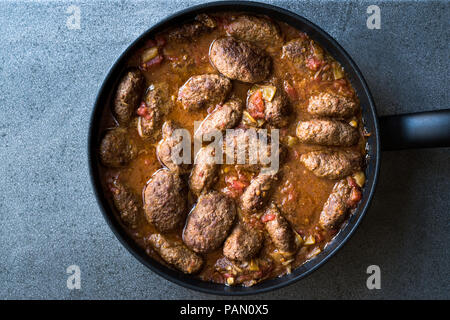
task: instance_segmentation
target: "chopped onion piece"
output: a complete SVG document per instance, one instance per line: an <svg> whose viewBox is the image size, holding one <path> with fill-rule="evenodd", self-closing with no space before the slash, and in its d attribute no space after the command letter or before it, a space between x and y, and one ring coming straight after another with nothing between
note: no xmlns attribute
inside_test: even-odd
<svg viewBox="0 0 450 320"><path fill-rule="evenodd" d="M318 255L321 251L322 250L318 247L315 248L309 253L307 257L308 259L311 258L312 258Z"/></svg>
<svg viewBox="0 0 450 320"><path fill-rule="evenodd" d="M254 259L252 259L249 265L249 270L252 271L259 271L259 267L257 263Z"/></svg>
<svg viewBox="0 0 450 320"><path fill-rule="evenodd" d="M244 115L243 119L244 123L248 124L249 125L253 125L257 124L257 122L247 111L243 111L243 115Z"/></svg>
<svg viewBox="0 0 450 320"><path fill-rule="evenodd" d="M143 63L145 63L156 57L158 54L158 49L157 47L154 47L147 49L142 53L141 58Z"/></svg>
<svg viewBox="0 0 450 320"><path fill-rule="evenodd" d="M337 63L333 63L333 75L335 80L338 80L343 78L344 77L344 73L342 67Z"/></svg>
<svg viewBox="0 0 450 320"><path fill-rule="evenodd" d="M287 136L286 140L286 144L290 147L294 146L297 142L297 138L293 136Z"/></svg>
<svg viewBox="0 0 450 320"><path fill-rule="evenodd" d="M304 245L311 245L315 244L315 238L311 235L309 235L306 240L305 239Z"/></svg>
<svg viewBox="0 0 450 320"><path fill-rule="evenodd" d="M362 188L364 186L366 178L364 172L360 171L353 175L353 177L357 185Z"/></svg>
<svg viewBox="0 0 450 320"><path fill-rule="evenodd" d="M234 283L234 277L231 277L227 278L227 285L233 285Z"/></svg>
<svg viewBox="0 0 450 320"><path fill-rule="evenodd" d="M263 85L265 86L261 86L261 87L263 94L263 99L269 102L272 101L274 96L276 92L276 87L271 85Z"/></svg>
<svg viewBox="0 0 450 320"><path fill-rule="evenodd" d="M142 122L141 117L138 117L138 121L137 126L138 133L140 137L144 137L142 129L141 120Z"/></svg>

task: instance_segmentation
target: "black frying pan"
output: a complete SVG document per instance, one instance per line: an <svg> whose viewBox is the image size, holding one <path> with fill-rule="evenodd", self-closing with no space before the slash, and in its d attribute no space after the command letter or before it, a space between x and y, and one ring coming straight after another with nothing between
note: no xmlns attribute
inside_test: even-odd
<svg viewBox="0 0 450 320"><path fill-rule="evenodd" d="M225 1L203 4L184 10L165 19L149 29L130 45L114 64L108 74L99 92L92 115L89 136L89 162L92 181L97 199L107 222L121 243L142 263L150 269L166 279L188 288L208 293L224 295L244 295L261 293L280 288L299 280L315 270L325 262L345 243L355 230L368 208L374 193L380 165L380 149L387 150L429 147L450 147L450 110L401 115L378 118L376 112L375 105L366 83L359 69L351 58L337 42L320 28L304 18L286 10L270 5L253 2ZM103 113L109 104L118 80L125 68L125 64L135 50L141 46L146 39L171 26L191 20L199 13L211 13L220 11L235 11L266 15L276 20L283 21L305 32L327 50L345 69L361 103L364 125L371 134L368 140L368 159L366 173L367 180L363 190L363 197L355 212L334 239L318 256L296 269L290 274L282 277L264 281L252 287L232 287L200 281L196 278L168 268L149 257L127 234L115 217L113 210L103 191L99 175L98 147L102 131L99 125Z"/></svg>

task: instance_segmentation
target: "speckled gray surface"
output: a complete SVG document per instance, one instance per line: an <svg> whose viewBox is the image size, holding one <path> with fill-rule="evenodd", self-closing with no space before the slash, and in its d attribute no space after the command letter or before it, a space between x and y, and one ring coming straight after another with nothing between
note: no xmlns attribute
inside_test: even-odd
<svg viewBox="0 0 450 320"><path fill-rule="evenodd" d="M94 197L89 178L86 151L88 125L95 96L110 66L132 40L154 23L171 13L203 1L99 1L41 2L9 1L0 3L0 68L2 93L0 99L0 299L29 298L62 299L94 298L197 299L217 297L184 289L155 275L134 259L118 242L103 219ZM378 298L450 298L449 214L450 196L450 149L434 149L383 153L379 186L371 208L357 232L341 251L324 266L304 280L281 290L249 298L303 299ZM444 108L449 108L449 74L450 6L448 1L433 2L369 1L267 1L301 14L322 27L339 41L359 65L369 84L381 115ZM382 274L382 290L366 289L366 267L372 264L380 265ZM81 266L82 290L68 290L66 286L66 267L72 264ZM366 9L369 4L378 4L381 9L381 30L369 30L366 26ZM81 30L70 30L66 27L67 9L73 3L81 8Z"/></svg>

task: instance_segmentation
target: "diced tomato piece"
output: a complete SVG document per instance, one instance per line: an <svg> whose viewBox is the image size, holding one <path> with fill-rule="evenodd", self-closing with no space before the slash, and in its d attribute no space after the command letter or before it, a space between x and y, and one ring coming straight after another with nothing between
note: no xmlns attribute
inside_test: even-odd
<svg viewBox="0 0 450 320"><path fill-rule="evenodd" d="M275 215L273 214L266 214L261 218L262 222L267 223L265 222L271 221L275 219Z"/></svg>
<svg viewBox="0 0 450 320"><path fill-rule="evenodd" d="M141 66L141 69L145 71L149 70L152 66L158 65L163 61L164 57L161 55L159 55L154 58L145 63L144 62Z"/></svg>
<svg viewBox="0 0 450 320"><path fill-rule="evenodd" d="M234 180L231 185L232 188L236 190L241 190L245 189L246 185L246 184L238 180Z"/></svg>
<svg viewBox="0 0 450 320"><path fill-rule="evenodd" d="M362 197L362 194L360 190L356 188L355 188L353 189L352 190L352 191L350 199L354 202L356 203L360 201Z"/></svg>
<svg viewBox="0 0 450 320"><path fill-rule="evenodd" d="M225 181L228 187L227 188L232 195L234 197L238 196L243 193L244 189L250 184L246 181L242 181L238 180L235 176L225 176Z"/></svg>
<svg viewBox="0 0 450 320"><path fill-rule="evenodd" d="M264 119L265 117L264 110L265 112L265 107L261 90L257 90L256 92L251 95L249 99L248 110L251 116L256 119Z"/></svg>
<svg viewBox="0 0 450 320"><path fill-rule="evenodd" d="M147 106L145 102L143 101L142 101L139 107L136 112L138 116L145 117L148 113Z"/></svg>
<svg viewBox="0 0 450 320"><path fill-rule="evenodd" d="M297 100L298 98L298 97L297 93L295 89L288 81L284 81L284 89L286 93L291 100Z"/></svg>
<svg viewBox="0 0 450 320"><path fill-rule="evenodd" d="M359 188L359 187L354 178L349 176L348 178L347 176L347 181L349 185L350 186L354 188Z"/></svg>
<svg viewBox="0 0 450 320"><path fill-rule="evenodd" d="M361 192L358 188L353 188L350 195L348 202L348 203L351 207L356 206L359 201L360 201L362 197L362 193Z"/></svg>
<svg viewBox="0 0 450 320"><path fill-rule="evenodd" d="M313 56L313 57L308 58L306 61L306 67L313 71L317 71L319 68L319 67L323 65L324 61L317 58Z"/></svg>
<svg viewBox="0 0 450 320"><path fill-rule="evenodd" d="M150 120L154 117L153 116L149 111L149 110L145 102L143 101L142 101L139 107L136 112L139 116L145 118L146 120Z"/></svg>

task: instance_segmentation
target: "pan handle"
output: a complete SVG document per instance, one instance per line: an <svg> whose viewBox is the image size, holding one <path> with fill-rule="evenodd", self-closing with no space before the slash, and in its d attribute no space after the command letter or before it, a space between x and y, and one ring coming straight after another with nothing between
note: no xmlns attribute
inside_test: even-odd
<svg viewBox="0 0 450 320"><path fill-rule="evenodd" d="M443 110L388 116L384 116L379 118L381 137L381 150L395 150L421 148L446 147L450 147L450 109L443 109Z"/></svg>

